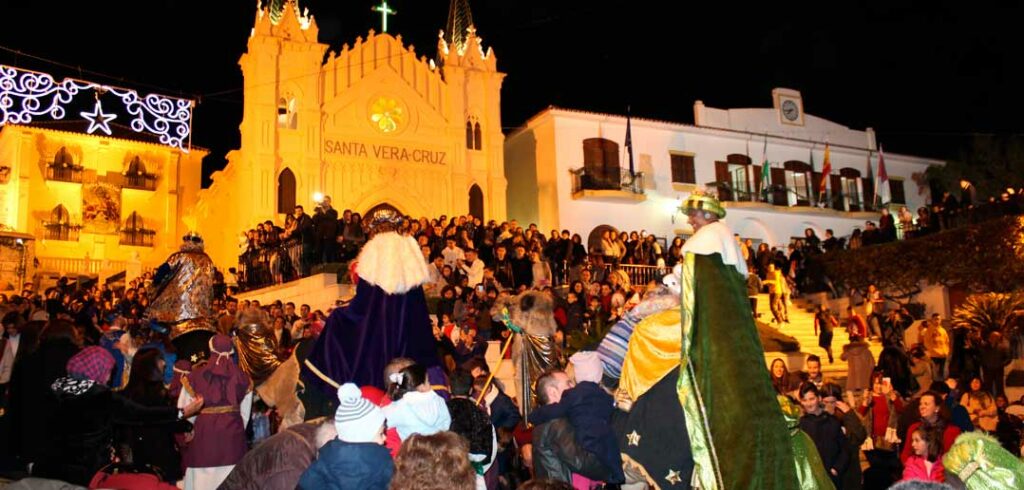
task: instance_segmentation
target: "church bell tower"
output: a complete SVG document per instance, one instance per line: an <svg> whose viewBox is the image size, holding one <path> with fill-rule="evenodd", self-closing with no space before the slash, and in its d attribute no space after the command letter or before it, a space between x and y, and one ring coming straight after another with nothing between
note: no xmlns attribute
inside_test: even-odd
<svg viewBox="0 0 1024 490"><path fill-rule="evenodd" d="M275 218L281 213L290 213L295 204L308 204L315 189L318 174L320 135L319 85L322 61L328 46L318 42L318 29L313 16L306 11L301 12L297 0L270 0L264 5L258 7L254 26L247 44L247 50L239 60L244 79L244 105L241 129L242 148L246 150L243 168L251 174L249 179L238 179L240 183L248 181L251 190L253 222Z"/></svg>
<svg viewBox="0 0 1024 490"><path fill-rule="evenodd" d="M441 67L443 77L449 88L450 116L460 129L465 127L465 167L461 169L465 179L465 187L469 193L468 208L456 207L487 220L503 220L506 216L506 182L504 176L504 135L501 130L500 93L505 74L498 71L496 57L492 48L484 49L482 38L477 35L468 0L451 0L446 27L441 31L438 46L437 64Z"/></svg>

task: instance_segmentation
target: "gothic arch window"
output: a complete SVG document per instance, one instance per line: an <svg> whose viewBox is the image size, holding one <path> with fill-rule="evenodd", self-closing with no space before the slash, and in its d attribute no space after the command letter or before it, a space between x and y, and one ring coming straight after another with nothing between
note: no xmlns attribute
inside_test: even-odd
<svg viewBox="0 0 1024 490"><path fill-rule="evenodd" d="M54 160L54 165L59 166L73 166L74 164L73 158L66 148L67 147L61 147L55 155Z"/></svg>
<svg viewBox="0 0 1024 490"><path fill-rule="evenodd" d="M296 99L293 97L281 97L278 101L277 114L278 128L297 129Z"/></svg>
<svg viewBox="0 0 1024 490"><path fill-rule="evenodd" d="M474 145L474 149L478 150L482 150L482 134L481 127L479 121L474 123L473 137Z"/></svg>
<svg viewBox="0 0 1024 490"><path fill-rule="evenodd" d="M474 142L473 125L472 121L466 121L466 147L471 150L474 149Z"/></svg>
<svg viewBox="0 0 1024 490"><path fill-rule="evenodd" d="M70 215L66 208L62 204L58 204L50 213L50 222L57 224L66 225L70 223Z"/></svg>
<svg viewBox="0 0 1024 490"><path fill-rule="evenodd" d="M136 212L132 212L125 221L124 228L121 229L120 245L150 247L154 246L155 231L150 229L146 229L142 217Z"/></svg>
<svg viewBox="0 0 1024 490"><path fill-rule="evenodd" d="M138 213L133 211L125 221L125 230L139 230L144 229L144 225L143 220L138 214Z"/></svg>
<svg viewBox="0 0 1024 490"><path fill-rule="evenodd" d="M289 214L293 212L296 205L296 179L293 173L289 168L285 168L279 175L278 180L278 204L277 209L278 213Z"/></svg>
<svg viewBox="0 0 1024 490"><path fill-rule="evenodd" d="M482 191L478 184L473 184L469 190L468 197L469 195L469 214L482 220L484 219L484 197Z"/></svg>
<svg viewBox="0 0 1024 490"><path fill-rule="evenodd" d="M144 164L139 156L135 156L129 164L127 171L128 175L142 175L146 174L146 168Z"/></svg>

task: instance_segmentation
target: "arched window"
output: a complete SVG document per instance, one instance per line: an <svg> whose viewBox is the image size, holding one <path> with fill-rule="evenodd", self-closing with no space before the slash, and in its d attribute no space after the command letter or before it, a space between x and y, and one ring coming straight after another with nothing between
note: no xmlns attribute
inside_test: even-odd
<svg viewBox="0 0 1024 490"><path fill-rule="evenodd" d="M278 126L279 128L296 129L297 125L296 102L294 97L289 98L281 97L278 102L277 114Z"/></svg>
<svg viewBox="0 0 1024 490"><path fill-rule="evenodd" d="M484 197L481 188L475 184L469 189L469 214L482 220L484 219Z"/></svg>
<svg viewBox="0 0 1024 490"><path fill-rule="evenodd" d="M68 166L73 166L74 164L73 158L66 148L67 147L61 147L55 155L54 160L54 165L61 166L67 165Z"/></svg>
<svg viewBox="0 0 1024 490"><path fill-rule="evenodd" d="M147 172L144 164L141 160L139 156L135 156L131 161L128 167L127 171L128 175L143 175Z"/></svg>
<svg viewBox="0 0 1024 490"><path fill-rule="evenodd" d="M146 229L142 217L136 212L132 212L125 221L124 228L121 229L121 234L120 245L150 247L154 246L154 240L156 232L154 230Z"/></svg>
<svg viewBox="0 0 1024 490"><path fill-rule="evenodd" d="M472 121L466 121L466 147L471 150L474 149L474 142L473 125Z"/></svg>
<svg viewBox="0 0 1024 490"><path fill-rule="evenodd" d="M750 181L751 177L750 167L752 163L750 157L742 154L729 154L725 161L715 161L715 181L718 185L719 200L746 200L752 197ZM760 178L760 173L755 173L756 178ZM755 180L754 184L759 184L760 180Z"/></svg>
<svg viewBox="0 0 1024 490"><path fill-rule="evenodd" d="M139 216L137 212L132 212L129 216L125 221L125 230L139 230L144 229L143 219Z"/></svg>
<svg viewBox="0 0 1024 490"><path fill-rule="evenodd" d="M621 177L619 167L619 147L616 142L602 138L591 138L583 140L584 160L584 169L582 185L584 189L621 189Z"/></svg>
<svg viewBox="0 0 1024 490"><path fill-rule="evenodd" d="M50 219L51 223L65 225L70 223L70 215L66 208L62 204L58 204L50 213Z"/></svg>
<svg viewBox="0 0 1024 490"><path fill-rule="evenodd" d="M296 179L293 173L289 168L285 168L279 175L278 182L278 204L277 209L278 213L289 214L293 213L296 203Z"/></svg>
<svg viewBox="0 0 1024 490"><path fill-rule="evenodd" d="M792 205L806 206L810 205L812 190L812 182L813 170L809 164L801 161L792 160L784 162L786 197L787 205L794 206Z"/></svg>
<svg viewBox="0 0 1024 490"><path fill-rule="evenodd" d="M473 137L474 145L474 149L478 150L482 150L482 133L480 124L477 121L474 125Z"/></svg>
<svg viewBox="0 0 1024 490"><path fill-rule="evenodd" d="M147 173L145 165L139 156L135 156L129 164L124 175L124 186L128 188L151 190L155 190L156 184L156 179L154 175Z"/></svg>

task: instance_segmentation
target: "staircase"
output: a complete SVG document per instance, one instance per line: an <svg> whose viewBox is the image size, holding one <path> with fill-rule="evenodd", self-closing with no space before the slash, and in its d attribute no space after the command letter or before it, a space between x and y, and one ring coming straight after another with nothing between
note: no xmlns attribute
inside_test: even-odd
<svg viewBox="0 0 1024 490"><path fill-rule="evenodd" d="M833 311L840 325L833 330L832 350L834 355L834 362L830 364L824 349L818 346L818 339L814 331L814 312L818 305L802 297L794 298L788 308L789 323L777 324L773 323L768 294L760 294L758 298L757 312L761 315L759 320L798 340L800 344L801 353L765 352L765 359L768 367L774 358L784 359L790 372L801 370L806 356L814 353L822 358L822 370L825 377L843 383L847 375L847 362L840 359L843 345L849 343L849 336L846 330L844 318L838 316L839 312ZM882 349L880 341L871 340L870 350L876 360Z"/></svg>

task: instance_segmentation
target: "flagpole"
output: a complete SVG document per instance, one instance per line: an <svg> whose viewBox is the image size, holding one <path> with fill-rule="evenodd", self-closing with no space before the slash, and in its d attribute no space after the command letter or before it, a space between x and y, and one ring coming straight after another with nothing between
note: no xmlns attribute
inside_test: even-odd
<svg viewBox="0 0 1024 490"><path fill-rule="evenodd" d="M625 143L628 153L629 170L631 183L635 177L634 162L633 147L631 135L631 109L629 105L627 105L627 123Z"/></svg>

